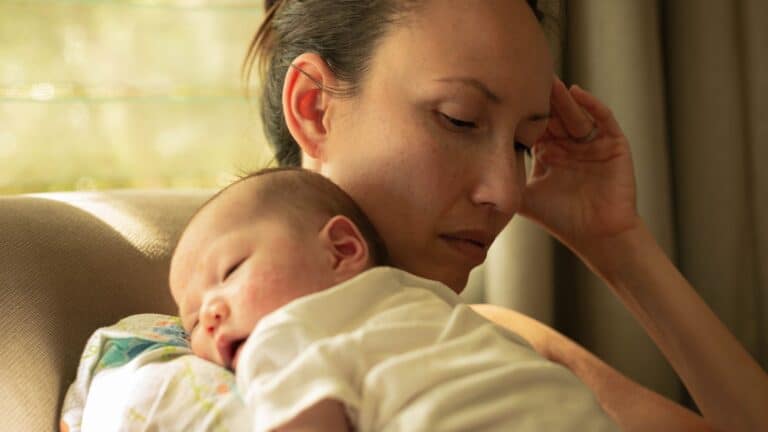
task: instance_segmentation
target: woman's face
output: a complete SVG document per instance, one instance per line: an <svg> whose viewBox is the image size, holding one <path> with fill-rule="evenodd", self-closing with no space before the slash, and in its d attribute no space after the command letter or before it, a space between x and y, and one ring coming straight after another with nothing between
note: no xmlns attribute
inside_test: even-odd
<svg viewBox="0 0 768 432"><path fill-rule="evenodd" d="M546 129L553 69L547 41L531 10L523 0L488 0L480 2L461 0L431 0L404 23L396 25L380 42L356 97L336 100L320 171L345 189L364 209L384 239L394 265L421 276L442 281L458 292L464 288L470 270L484 261L489 245L520 207L525 179L523 146L530 147Z"/></svg>

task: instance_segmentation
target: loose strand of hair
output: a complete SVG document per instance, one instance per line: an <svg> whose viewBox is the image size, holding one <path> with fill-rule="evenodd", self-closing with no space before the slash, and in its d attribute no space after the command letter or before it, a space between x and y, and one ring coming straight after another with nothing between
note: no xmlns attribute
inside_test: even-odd
<svg viewBox="0 0 768 432"><path fill-rule="evenodd" d="M249 97L254 64L258 62L258 69L259 75L263 78L266 73L268 64L271 56L275 54L271 52L274 48L275 38L272 23L276 15L278 10L284 2L283 0L277 0L266 10L265 15L255 35L251 41L247 50L241 69L241 80L245 93L246 97Z"/></svg>

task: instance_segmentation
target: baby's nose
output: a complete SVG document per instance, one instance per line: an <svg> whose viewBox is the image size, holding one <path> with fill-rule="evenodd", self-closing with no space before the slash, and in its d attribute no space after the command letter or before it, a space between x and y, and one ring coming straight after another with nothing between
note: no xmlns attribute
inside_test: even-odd
<svg viewBox="0 0 768 432"><path fill-rule="evenodd" d="M201 323L206 331L212 335L216 330L229 316L229 309L225 302L218 299L214 299L206 302L203 306L203 309L201 313Z"/></svg>

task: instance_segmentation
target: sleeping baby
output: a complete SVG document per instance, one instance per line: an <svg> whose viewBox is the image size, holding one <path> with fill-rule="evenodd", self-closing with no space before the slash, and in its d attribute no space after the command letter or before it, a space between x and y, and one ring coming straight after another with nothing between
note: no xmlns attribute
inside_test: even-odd
<svg viewBox="0 0 768 432"><path fill-rule="evenodd" d="M521 337L496 326L475 313L448 286L387 266L387 253L373 226L347 193L321 175L297 168L261 170L227 187L201 207L186 228L172 257L170 288L195 354L235 371L238 388L249 412L251 430L469 431L500 430L531 431L600 431L617 429L586 386L568 370L539 356Z"/></svg>

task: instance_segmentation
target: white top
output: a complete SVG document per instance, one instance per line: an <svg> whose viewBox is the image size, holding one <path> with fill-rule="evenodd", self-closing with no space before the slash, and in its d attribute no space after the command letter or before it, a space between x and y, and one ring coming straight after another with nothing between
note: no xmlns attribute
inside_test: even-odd
<svg viewBox="0 0 768 432"><path fill-rule="evenodd" d="M612 431L619 430L602 410L590 390L566 368L542 358L520 337L494 325L474 312L447 286L388 267L377 267L327 290L295 300L263 318L244 345L237 369L237 384L252 415L252 431L267 431L279 426L322 399L330 398L342 402L353 425L360 431Z"/></svg>

